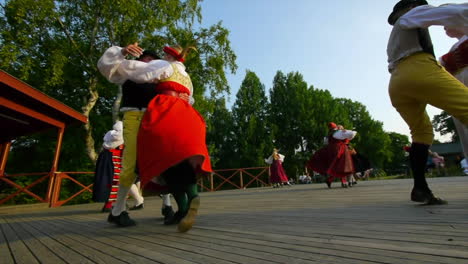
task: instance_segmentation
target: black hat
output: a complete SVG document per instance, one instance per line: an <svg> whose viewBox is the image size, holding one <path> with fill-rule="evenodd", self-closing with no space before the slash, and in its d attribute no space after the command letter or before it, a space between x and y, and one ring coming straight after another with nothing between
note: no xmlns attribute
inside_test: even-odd
<svg viewBox="0 0 468 264"><path fill-rule="evenodd" d="M154 58L155 59L161 59L161 57L155 52L151 50L144 50L142 54L138 59L139 60L146 56L150 56Z"/></svg>
<svg viewBox="0 0 468 264"><path fill-rule="evenodd" d="M396 17L399 11L403 10L411 6L427 5L429 3L425 0L400 0L394 7L392 12L389 16L388 18L388 22L390 25L394 25L394 24L399 17Z"/></svg>

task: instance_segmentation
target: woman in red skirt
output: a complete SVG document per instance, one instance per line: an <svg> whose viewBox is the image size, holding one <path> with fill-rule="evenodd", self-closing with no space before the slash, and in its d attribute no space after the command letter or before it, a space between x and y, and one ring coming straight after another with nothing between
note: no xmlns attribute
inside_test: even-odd
<svg viewBox="0 0 468 264"><path fill-rule="evenodd" d="M331 188L331 184L336 177L341 178L343 188L348 187L346 180L347 176L354 173L354 167L352 158L347 143L356 135L356 131L345 130L341 127L339 128L336 124L331 122L329 126L330 131L328 137L328 144L316 152L306 164L309 169L321 174L328 174L329 176L326 182L328 188Z"/></svg>
<svg viewBox="0 0 468 264"><path fill-rule="evenodd" d="M286 185L291 186L291 184L290 184L287 176L282 165L283 162L285 157L284 155L278 153L278 149L274 148L273 153L269 158L264 161L269 164L270 164L270 182L273 186L274 188L281 187L282 187L284 183Z"/></svg>
<svg viewBox="0 0 468 264"><path fill-rule="evenodd" d="M179 232L185 232L191 229L198 211L200 201L197 184L197 175L207 175L212 171L206 143L206 125L204 119L192 106L189 101L193 93L192 83L183 63L188 50L177 47L164 47L165 56L163 60L154 60L147 63L131 60L120 59L118 66L114 68L113 79L129 79L136 82L154 83L157 94L150 102L143 117L138 134L137 155L138 168L143 188L150 182L166 186L173 195L178 205L178 210L172 218L166 220L164 224L178 224ZM129 54L139 57L144 51L136 43L125 47Z"/></svg>

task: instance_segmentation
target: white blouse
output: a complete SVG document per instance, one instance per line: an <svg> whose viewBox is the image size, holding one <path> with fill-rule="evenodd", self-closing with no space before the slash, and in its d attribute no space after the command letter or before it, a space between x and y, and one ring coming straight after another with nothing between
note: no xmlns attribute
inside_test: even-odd
<svg viewBox="0 0 468 264"><path fill-rule="evenodd" d="M163 60L153 60L147 63L135 60L126 60L124 55L122 55L122 47L114 46L107 50L99 60L97 66L102 75L107 78L111 83L122 84L127 80L131 80L138 83L150 83L160 81L158 80L169 78L175 72L171 64L175 66L180 73L185 76L189 75L185 71L185 66L180 62L170 62Z"/></svg>
<svg viewBox="0 0 468 264"><path fill-rule="evenodd" d="M427 28L433 25L439 25L443 26L461 28L468 34L468 3L461 4L448 4L437 7L429 5L423 5L413 8L401 17L397 22L401 27L406 29L419 28Z"/></svg>

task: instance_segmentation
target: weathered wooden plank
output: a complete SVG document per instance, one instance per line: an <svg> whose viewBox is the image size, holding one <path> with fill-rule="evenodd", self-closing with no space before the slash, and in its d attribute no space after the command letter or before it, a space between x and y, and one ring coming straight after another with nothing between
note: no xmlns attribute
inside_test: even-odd
<svg viewBox="0 0 468 264"><path fill-rule="evenodd" d="M76 252L77 254L81 255L80 259L84 260L88 260L94 263L111 263L120 264L125 262L119 260L111 256L93 248L89 247L90 241L83 241L81 243L73 239L72 240L73 236L67 235L67 232L63 232L63 229L57 228L52 224L56 221L45 222L47 221L33 221L29 218L19 219L21 220L25 220L29 222L33 222L31 226L43 235L51 237L61 244L65 245L69 248ZM66 257L66 258L68 262L68 257Z"/></svg>
<svg viewBox="0 0 468 264"><path fill-rule="evenodd" d="M129 263L137 262L138 263L173 263L188 264L197 263L178 257L177 254L171 255L165 254L165 252L146 249L142 243L134 244L126 235L127 231L131 232L131 229L119 228L112 233L105 231L105 227L89 225L77 222L77 218L75 218L73 222L68 219L62 219L56 222L54 227L63 231L73 238L81 242L86 242L88 246L92 247L96 249L103 248L113 257Z"/></svg>
<svg viewBox="0 0 468 264"><path fill-rule="evenodd" d="M210 239L216 238L223 239L228 243L239 243L246 246L254 248L262 248L266 250L271 247L277 252L279 246L280 247L295 254L298 254L292 250L301 250L307 252L306 256L311 253L328 254L346 259L350 256L373 260L378 260L385 263L402 263L410 261L423 261L426 263L459 263L461 259L456 259L449 257L445 257L420 254L410 254L407 252L402 252L384 249L378 249L361 246L355 246L333 241L330 238L317 240L316 238L271 233L233 230L231 229L227 230L219 229L203 228L202 232L194 231L201 239L205 238ZM273 244L278 243L276 248Z"/></svg>
<svg viewBox="0 0 468 264"><path fill-rule="evenodd" d="M468 187L468 177L429 179L433 191L448 199L450 204L443 206L427 207L410 202L411 180L371 182L360 182L356 187L349 189L336 188L329 190L323 185L306 185L280 189L262 188L202 194L202 206L194 228L186 234L177 233L174 226L163 226L159 213L160 198L145 198L145 210L132 212L132 217L139 225L131 228L118 228L105 222L108 215L97 213L100 206L95 204L64 207L44 210L25 210L1 215L9 224L0 224L0 264L5 254L7 263L17 261L13 257L19 248L28 251L41 263L51 252L69 263L87 262L100 263L204 263L421 263L468 263L468 198L466 194ZM10 250L11 243L20 239L23 246L15 246L16 251Z"/></svg>
<svg viewBox="0 0 468 264"><path fill-rule="evenodd" d="M15 218L7 220L8 221L18 236L32 252L32 254L36 257L39 262L44 263L66 263L62 259L57 256L54 252L45 247L37 237L37 233L33 230L31 231L28 227L25 220L16 218Z"/></svg>
<svg viewBox="0 0 468 264"><path fill-rule="evenodd" d="M36 225L42 222L48 223L53 220L49 218L39 219L35 218L24 222L23 225L27 230L34 234L37 238L49 251L53 252L63 260L67 263L92 263L90 260L85 258L81 255L75 252L69 245L63 244L58 241L52 236L38 230Z"/></svg>
<svg viewBox="0 0 468 264"><path fill-rule="evenodd" d="M2 223L2 229L9 246L11 255L13 256L15 263L39 263L35 256L31 252L14 230L11 225L6 222Z"/></svg>
<svg viewBox="0 0 468 264"><path fill-rule="evenodd" d="M131 247L133 251L142 256L149 258L151 258L150 254L154 254L156 251L169 256L169 257L166 263L177 263L176 259L179 258L198 263L217 264L217 263L222 264L241 263L240 262L230 261L216 257L214 252L198 248L195 249L181 243L175 243L165 240L160 240L152 242L145 241L145 240L141 238L148 234L148 226L144 227L135 227L126 229L113 227L100 230L108 237L111 237L115 240L114 245L121 247L122 246ZM72 225L79 225L81 230L87 230L87 233L93 229L93 226L86 223L86 221L68 222L71 219L63 219ZM170 232L167 227L158 226L167 232L167 236L170 236L173 231L173 225ZM99 237L95 239L102 242L102 237Z"/></svg>
<svg viewBox="0 0 468 264"><path fill-rule="evenodd" d="M5 224L4 218L0 217L0 263L11 264L9 263L14 263L14 260L12 255L4 233L3 227Z"/></svg>

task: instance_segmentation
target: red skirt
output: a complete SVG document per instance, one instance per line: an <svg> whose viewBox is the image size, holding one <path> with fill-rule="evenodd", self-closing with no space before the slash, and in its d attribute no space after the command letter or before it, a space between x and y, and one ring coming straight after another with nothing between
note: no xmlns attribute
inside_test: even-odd
<svg viewBox="0 0 468 264"><path fill-rule="evenodd" d="M270 183L282 183L287 182L289 181L287 176L281 163L279 160L273 160L273 162L270 167Z"/></svg>
<svg viewBox="0 0 468 264"><path fill-rule="evenodd" d="M206 125L202 116L187 102L179 98L169 95L159 94L149 104L146 113L144 114L138 136L137 153L138 167L142 185L144 186L154 177L158 177L167 169L187 159L193 158L196 171L198 173L209 174L212 170L210 160L206 144ZM173 89L179 92L188 92L180 89Z"/></svg>
<svg viewBox="0 0 468 264"><path fill-rule="evenodd" d="M352 157L350 153L347 145L342 142L338 141L336 142L332 142L328 145L317 151L311 158L308 162L307 165L308 168L318 173L323 174L327 174L336 177L344 177L350 174L354 173L354 167Z"/></svg>

